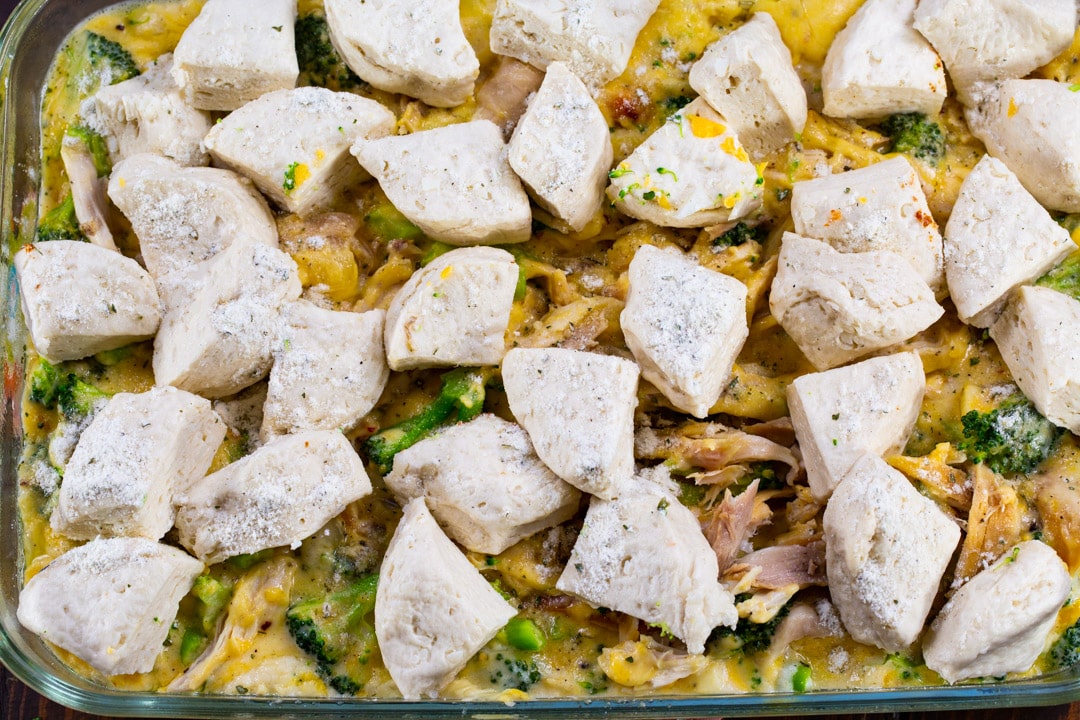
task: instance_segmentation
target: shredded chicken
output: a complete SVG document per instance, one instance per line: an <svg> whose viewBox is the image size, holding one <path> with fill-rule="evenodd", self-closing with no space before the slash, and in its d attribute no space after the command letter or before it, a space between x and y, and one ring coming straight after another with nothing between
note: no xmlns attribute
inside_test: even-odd
<svg viewBox="0 0 1080 720"><path fill-rule="evenodd" d="M527 64L506 56L499 56L498 62L490 77L481 83L476 92L477 111L473 120L486 119L501 127L508 141L514 127L526 108L528 97L539 89L545 76L543 72Z"/></svg>
<svg viewBox="0 0 1080 720"><path fill-rule="evenodd" d="M759 481L755 479L746 490L734 497L728 489L725 494L723 501L712 509L704 526L704 532L716 555L721 573L729 567L736 557L740 549L749 536Z"/></svg>
<svg viewBox="0 0 1080 720"><path fill-rule="evenodd" d="M118 251L107 221L108 203L106 196L107 178L100 178L91 152L81 140L66 136L61 144L60 153L70 184L75 213L81 229L91 243L107 249Z"/></svg>
<svg viewBox="0 0 1080 720"><path fill-rule="evenodd" d="M234 661L241 663L231 674L246 672L248 668L245 661L251 654L258 635L272 625L283 623L297 567L294 559L281 557L267 562L258 572L249 572L237 585L215 640L193 664L167 687L168 692L189 692L200 691L220 673L229 674L229 665Z"/></svg>
<svg viewBox="0 0 1080 720"><path fill-rule="evenodd" d="M1021 540L1024 529L1024 505L1017 492L1000 477L984 465L974 465L974 491L967 526L967 531L956 566L953 587L958 587L991 564L1005 551Z"/></svg>
<svg viewBox="0 0 1080 720"><path fill-rule="evenodd" d="M745 555L732 564L724 575L726 581L741 581L755 571L747 589L754 588L773 590L785 588L793 584L802 587L813 585L826 585L824 542L817 541L804 545L774 545Z"/></svg>
<svg viewBox="0 0 1080 720"><path fill-rule="evenodd" d="M780 588L752 593L750 597L738 603L736 608L740 617L748 618L752 623L764 623L772 620L801 588L796 584L791 584Z"/></svg>
<svg viewBox="0 0 1080 720"><path fill-rule="evenodd" d="M766 655L766 665L779 658L792 643L805 638L838 636L842 634L835 611L826 599L818 603L826 608L830 614L827 618L823 618L820 610L809 604L801 601L793 604L787 616L781 621L774 634Z"/></svg>
<svg viewBox="0 0 1080 720"><path fill-rule="evenodd" d="M640 458L667 460L673 471L705 470L694 478L698 484L717 484L732 474L720 472L728 466L749 462L778 461L789 466L788 481L792 482L801 472L799 460L792 450L766 438L712 423L689 423L676 429L660 431L649 428L640 429L635 436L635 455Z"/></svg>
<svg viewBox="0 0 1080 720"><path fill-rule="evenodd" d="M973 488L968 474L961 469L951 466L965 461L965 455L958 451L949 443L941 443L929 454L921 457L893 456L885 459L889 464L910 478L919 482L933 499L966 513L971 509Z"/></svg>
<svg viewBox="0 0 1080 720"><path fill-rule="evenodd" d="M598 665L611 680L624 686L633 687L648 685L653 688L662 687L701 671L708 665L708 661L703 655L687 655L647 637L636 641L628 640L604 649L598 659Z"/></svg>
<svg viewBox="0 0 1080 720"><path fill-rule="evenodd" d="M574 300L566 305L554 309L532 323L525 334L519 339L518 344L523 347L547 347L556 346L577 350L591 349L598 344L597 339L611 327L618 327L618 316L625 304L616 299L602 296Z"/></svg>

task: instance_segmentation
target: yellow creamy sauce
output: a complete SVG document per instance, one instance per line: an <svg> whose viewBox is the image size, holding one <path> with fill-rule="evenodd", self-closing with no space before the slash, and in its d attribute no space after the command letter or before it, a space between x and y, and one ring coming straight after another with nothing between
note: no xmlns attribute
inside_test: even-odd
<svg viewBox="0 0 1080 720"><path fill-rule="evenodd" d="M642 244L673 245L694 254L703 265L737 277L749 287L750 336L736 364L735 378L715 409L733 427L786 417L785 385L812 368L768 312L767 294L782 233L792 228L786 195L794 183L821 173L862 167L880 160L889 140L869 127L812 112L799 140L772 154L763 173L768 236L731 248L716 248L705 234L636 223L607 209L581 232L565 235L540 226L518 258L529 280L524 297L516 302L506 338L515 344L548 345L564 340L585 325L600 323L599 344L626 349L617 321L626 295L626 269ZM565 532L542 532L493 558L470 552L470 560L543 631L547 643L537 652L515 650L500 633L444 691L448 697L519 699L532 696L753 692L792 689L792 675L801 663L810 666L811 688L891 687L942 682L921 663L917 646L900 658L843 637L803 638L781 653L743 653L729 637L713 640L699 671L657 692L648 683L660 667L643 638L679 645L633 619L560 596L553 586L568 552ZM226 561L209 569L212 576L235 589L226 624L239 630L220 645L220 654L187 688L217 693L332 694L311 658L298 648L284 626L285 610L298 600L321 595L336 581L329 559L343 546L373 571L400 514L371 466L376 491L295 550L277 549L245 568ZM694 94L687 83L688 66L714 41L760 9L773 15L818 108L820 68L833 37L861 3L857 0L665 0L640 35L626 73L599 92L598 103L608 120L617 163ZM920 350L927 373L927 394L906 454L891 461L930 495L920 474L947 470L940 444L959 440L963 413L993 407L991 389L1011 380L991 340L959 322L953 311L906 346ZM383 307L433 247L428 239L386 241L364 218L387 201L375 182L351 190L333 210L355 217L353 239L312 248L301 243L306 221L281 216L282 245L297 261L305 289L321 284L337 307L351 311ZM128 5L90 20L84 27L123 44L141 66L172 48L202 5L201 0ZM1040 532L1076 570L1080 565L1080 536L1065 509L1080 507L1070 480L1048 499L1039 476L997 479L1028 518L1015 540ZM937 224L943 227L964 177L984 151L965 127L959 105L950 98L938 120L948 139L947 155L937 168L915 159ZM154 671L142 675L102 678L78 659L61 653L77 670L105 684L126 689L164 689L184 671L180 648L185 635L205 635L200 647L211 645L216 630L202 627L200 600L187 596ZM62 53L44 99L42 211L55 206L67 192L57 142L78 111L60 89L68 67ZM145 342L120 353L62 365L107 392L144 390L152 386L151 345ZM413 414L439 392L438 372L395 373L380 403L352 434L360 439ZM53 500L24 478L20 495L27 578L73 545L48 527ZM753 538L759 548L796 532L819 538L821 509L787 490L772 499L773 522ZM475 100L453 109L432 109L417 101L374 91L369 93L398 113L401 133L469 120L476 109ZM462 0L462 24L482 63L479 91L496 61L486 42L495 0ZM41 452L58 422L57 414L27 399L23 404L28 453ZM1077 477L1076 439L1068 435L1041 473ZM377 655L370 660L371 677L358 695L393 696L397 693ZM1039 73L1075 82L1079 43ZM638 410L672 416L658 392L642 381ZM212 470L243 455L243 437L229 436ZM686 492L695 512L705 515L717 494ZM489 388L486 409L510 419L504 396ZM1057 632L1075 622L1080 612L1070 604L1061 611ZM806 589L795 598L812 603L827 596L823 589ZM319 0L300 0L300 15L322 11ZM134 254L138 241L128 232L119 244ZM617 645L621 648L602 663L602 652ZM954 462L961 473L972 466Z"/></svg>

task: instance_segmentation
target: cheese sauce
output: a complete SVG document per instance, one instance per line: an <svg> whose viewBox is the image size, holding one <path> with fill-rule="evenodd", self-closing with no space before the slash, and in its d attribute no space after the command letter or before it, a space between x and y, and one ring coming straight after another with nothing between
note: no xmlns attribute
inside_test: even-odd
<svg viewBox="0 0 1080 720"><path fill-rule="evenodd" d="M895 655L855 642L844 633L824 587L797 592L791 603L814 614L820 631L781 647L715 631L702 658L688 659L661 630L558 592L554 587L582 521L578 519L526 539L497 556L468 553L469 560L540 630L542 648L523 651L503 632L477 654L443 693L450 698L520 700L528 697L768 692L796 689L887 688L943 682L922 664L918 647ZM729 427L753 427L788 416L785 387L812 368L770 313L767 300L781 235L792 228L788 198L794 182L875 163L885 157L890 140L874 125L832 119L812 110L801 137L768 157L763 186L765 232L739 245L724 248L705 232L676 230L633 221L607 208L579 233L561 234L536 221L532 240L513 249L529 281L514 307L506 337L511 344L626 347L618 323L627 288L626 272L635 250L645 244L678 247L693 254L702 265L735 276L749 287L750 335L717 410ZM294 550L278 549L217 564L208 573L232 598L216 617L195 593L186 597L152 673L104 678L69 653L59 652L77 671L106 685L124 689L318 696L336 693L312 657L298 647L287 627L286 610L293 604L340 588L344 578L375 572L401 512L370 465L375 490ZM641 33L626 72L603 88L596 99L610 126L616 164L693 97L686 74L707 46L760 10L773 15L808 90L811 108L821 108L820 69L833 37L860 5L859 0L665 0ZM439 245L421 237L389 240L370 217L394 212L375 181L351 189L334 209L341 231L319 246L304 242L316 219L279 216L281 246L297 260L304 287L340 310L386 308L396 290ZM970 488L972 468L956 450L963 413L993 407L994 391L1012 380L991 340L957 320L951 306L946 317L905 345L920 352L927 375L927 393L906 451L888 460L934 499L933 478L956 472ZM1012 540L1041 536L1077 571L1080 562L1080 501L1075 484L1080 454L1069 434L1036 475L994 479L1018 507ZM19 496L27 579L74 544L48 528L59 479L47 477L62 419L27 396L23 404L26 435ZM82 27L123 44L140 66L173 49L202 0L129 4L96 16ZM962 181L985 150L965 127L960 105L950 98L937 119L946 137L947 154L937 167L913 158L938 226L945 225ZM748 471L771 482L762 503L773 519L753 537L754 546L820 540L822 507L810 497L802 477L793 489L782 482L784 465L761 462ZM69 56L61 52L44 95L41 211L49 211L68 193L58 143L84 98L68 90ZM106 392L145 390L152 386L151 343L141 343L61 367ZM357 441L414 414L439 392L438 371L394 373L381 401L352 434ZM357 91L382 101L399 115L399 131L412 132L468 120L478 108L474 99L448 110L361 87ZM462 25L482 64L478 92L490 81L496 58L486 43L495 0L461 0ZM683 422L651 386L641 383L638 420ZM375 652L357 696L395 697L398 693ZM682 479L682 500L704 519L720 498L719 492ZM1076 82L1080 40L1037 74ZM212 467L213 471L244 455L248 439L230 431ZM702 470L692 459L672 454L662 458L681 477ZM513 419L498 388L489 389L486 410ZM1070 604L1060 612L1057 634L1078 620L1080 609ZM322 14L321 0L300 0L299 15ZM130 254L137 253L138 240L120 228L119 245ZM682 679L652 687L665 672ZM692 439L693 423L674 427ZM39 361L30 353L27 377ZM1041 660L1029 673L1050 668Z"/></svg>

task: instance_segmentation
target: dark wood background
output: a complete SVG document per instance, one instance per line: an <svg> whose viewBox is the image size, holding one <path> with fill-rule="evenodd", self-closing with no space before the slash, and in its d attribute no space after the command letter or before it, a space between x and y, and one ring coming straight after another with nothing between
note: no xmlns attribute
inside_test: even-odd
<svg viewBox="0 0 1080 720"><path fill-rule="evenodd" d="M102 717L74 711L47 700L35 693L10 674L5 668L0 667L0 720L102 720ZM847 716L848 720L881 719L890 718L896 720L1080 720L1080 702L1071 705L1050 708L1004 709L996 710L935 712L899 712L882 715L868 715L864 714ZM0 0L0 18L6 19L16 4L16 0ZM837 718L840 716L818 716L824 718Z"/></svg>

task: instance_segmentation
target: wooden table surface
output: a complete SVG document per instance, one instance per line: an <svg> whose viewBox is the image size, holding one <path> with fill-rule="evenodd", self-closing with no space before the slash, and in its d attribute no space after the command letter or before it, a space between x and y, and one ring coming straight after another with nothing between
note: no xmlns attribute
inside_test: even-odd
<svg viewBox="0 0 1080 720"><path fill-rule="evenodd" d="M47 700L31 690L0 666L0 720L101 720L102 717L74 711ZM973 711L931 712L902 712L880 715L855 715L843 716L849 720L859 720L864 718L904 720L1080 720L1080 702L1071 705L1047 708L1009 709ZM5 19L16 4L16 0L0 0L0 19ZM837 718L841 716L816 716L822 718Z"/></svg>

